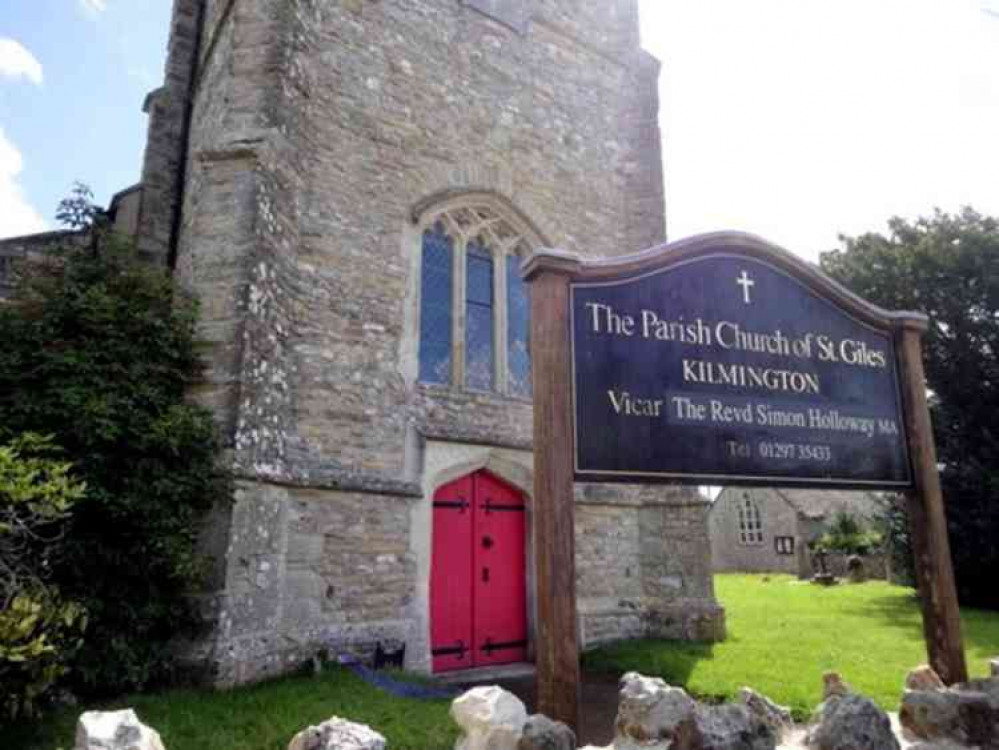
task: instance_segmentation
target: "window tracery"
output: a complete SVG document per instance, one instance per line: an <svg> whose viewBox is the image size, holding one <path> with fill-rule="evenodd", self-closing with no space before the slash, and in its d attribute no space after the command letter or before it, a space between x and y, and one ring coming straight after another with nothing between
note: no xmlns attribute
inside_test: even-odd
<svg viewBox="0 0 999 750"><path fill-rule="evenodd" d="M528 292L519 272L520 263L539 242L529 229L485 201L451 202L428 213L421 223L419 327L419 380L424 383L455 386L525 398L531 397Z"/></svg>

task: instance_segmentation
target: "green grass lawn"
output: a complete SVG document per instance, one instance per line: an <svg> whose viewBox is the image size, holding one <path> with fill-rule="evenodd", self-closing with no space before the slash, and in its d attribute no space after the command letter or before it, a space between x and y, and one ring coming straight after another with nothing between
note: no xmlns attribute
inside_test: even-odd
<svg viewBox="0 0 999 750"><path fill-rule="evenodd" d="M458 733L448 713L451 702L444 700L423 701L390 697L341 668L333 668L316 677L294 677L225 692L178 690L156 694L129 696L100 707L105 710L133 707L142 721L159 732L168 750L285 750L293 735L310 724L317 724L335 715L369 725L384 735L393 750L452 750ZM82 709L70 709L46 718L42 725L19 727L0 739L1 750L51 750L72 748L76 719Z"/></svg>
<svg viewBox="0 0 999 750"><path fill-rule="evenodd" d="M586 669L619 673L632 670L660 676L702 698L730 698L745 684L792 708L797 718L806 718L821 699L821 673L835 669L858 690L892 710L898 705L905 673L926 660L919 609L912 590L875 582L826 588L801 583L788 576L720 575L715 578L717 594L727 611L728 640L714 645L644 640L617 644L584 655ZM294 677L226 692L178 690L156 694L128 696L99 708L134 707L143 721L159 731L168 750L283 750L297 731L335 715L368 724L387 737L391 750L451 750L458 732L448 715L449 701L421 701L391 697L337 667L316 677ZM1 750L52 750L72 747L75 721L82 707L52 714L40 723L0 735ZM999 656L999 613L964 610L962 614L969 666L974 675L985 675L988 657Z"/></svg>
<svg viewBox="0 0 999 750"><path fill-rule="evenodd" d="M876 700L884 709L898 708L905 676L910 668L927 661L918 602L913 590L877 582L824 587L799 582L791 576L716 575L716 594L726 609L727 640L710 645L657 641L637 641L617 644L586 654L583 661L588 669L617 672L633 670L659 676L702 697L732 698L741 686L749 686L792 708L797 718L805 718L821 700L822 673L835 670L858 691ZM968 665L973 676L986 676L988 658L999 656L999 613L962 609L962 621Z"/></svg>

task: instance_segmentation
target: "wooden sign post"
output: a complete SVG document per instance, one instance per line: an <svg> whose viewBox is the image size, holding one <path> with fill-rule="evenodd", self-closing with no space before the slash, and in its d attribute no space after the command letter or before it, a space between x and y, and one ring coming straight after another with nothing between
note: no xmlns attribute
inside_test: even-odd
<svg viewBox="0 0 999 750"><path fill-rule="evenodd" d="M523 274L531 284L535 475L534 492L534 542L537 592L536 673L537 711L578 727L579 674L574 546L574 482L675 483L880 489L907 492L927 645L932 666L948 684L967 679L954 583L920 353L920 336L928 321L921 313L885 311L859 298L802 260L754 236L717 232L619 258L591 260L563 252L541 250L524 263Z"/></svg>
<svg viewBox="0 0 999 750"><path fill-rule="evenodd" d="M570 369L569 326L569 280L579 265L569 258L563 265L555 255L548 254L543 268L531 277L532 365L534 404L534 509L533 524L537 613L536 644L536 683L537 711L578 729L579 669L576 609L575 546Z"/></svg>
<svg viewBox="0 0 999 750"><path fill-rule="evenodd" d="M930 664L947 685L967 681L968 677L962 637L958 603L949 545L943 499L940 486L935 445L927 402L920 338L926 327L925 321L903 321L899 327L896 344L901 370L910 449L914 467L914 488L907 493L910 534L923 619L924 633Z"/></svg>

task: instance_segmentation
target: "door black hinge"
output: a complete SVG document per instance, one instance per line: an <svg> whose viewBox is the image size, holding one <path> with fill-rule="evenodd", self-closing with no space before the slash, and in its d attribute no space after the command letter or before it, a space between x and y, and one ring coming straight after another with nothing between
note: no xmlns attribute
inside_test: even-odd
<svg viewBox="0 0 999 750"><path fill-rule="evenodd" d="M481 647L481 651L485 652L487 656L491 656L494 651L505 650L519 648L526 648L527 644L526 640L493 643L491 639L487 639L485 644Z"/></svg>
<svg viewBox="0 0 999 750"><path fill-rule="evenodd" d="M452 508L460 510L463 514L470 504L463 498L459 498L458 500L450 501L433 501L433 507L438 508Z"/></svg>
<svg viewBox="0 0 999 750"><path fill-rule="evenodd" d="M463 659L468 649L460 639L455 646L441 647L432 649L432 656L449 656L456 655L459 659Z"/></svg>
<svg viewBox="0 0 999 750"><path fill-rule="evenodd" d="M495 511L500 512L504 511L511 512L523 512L526 510L526 506L522 504L509 504L493 503L488 497L483 507L487 514Z"/></svg>

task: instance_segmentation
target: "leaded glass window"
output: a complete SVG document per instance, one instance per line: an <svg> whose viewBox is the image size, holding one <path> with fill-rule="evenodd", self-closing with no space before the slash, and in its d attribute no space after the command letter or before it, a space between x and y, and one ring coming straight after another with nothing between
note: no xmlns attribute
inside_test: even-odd
<svg viewBox="0 0 999 750"><path fill-rule="evenodd" d="M518 219L506 218L490 204L492 200L457 198L423 215L421 271L419 310L419 380L424 383L453 386L525 398L531 398L531 364L529 348L529 309L527 285L520 279L520 260L542 242Z"/></svg>
<svg viewBox="0 0 999 750"><path fill-rule="evenodd" d="M493 259L480 239L468 244L466 263L467 274L466 335L466 385L477 390L489 390L493 389L494 369L493 325Z"/></svg>
<svg viewBox="0 0 999 750"><path fill-rule="evenodd" d="M421 381L430 383L447 384L451 382L452 360L452 307L453 241L446 233L442 222L437 222L434 226L423 233L421 273L419 375Z"/></svg>
<svg viewBox="0 0 999 750"><path fill-rule="evenodd" d="M520 273L520 258L516 255L508 255L506 259L507 263L507 329L508 383L510 394L527 397L532 396L531 365L529 346L530 314L527 290Z"/></svg>
<svg viewBox="0 0 999 750"><path fill-rule="evenodd" d="M741 544L749 545L762 544L763 538L761 517L757 506L745 493L738 507L739 531L739 540Z"/></svg>

